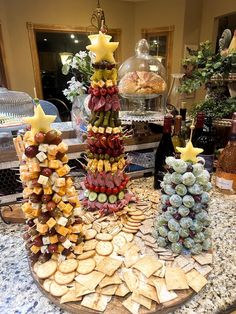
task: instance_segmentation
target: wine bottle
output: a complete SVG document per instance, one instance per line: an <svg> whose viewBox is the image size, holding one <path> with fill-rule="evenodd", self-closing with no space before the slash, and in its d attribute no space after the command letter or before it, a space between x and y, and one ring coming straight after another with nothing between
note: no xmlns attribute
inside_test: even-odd
<svg viewBox="0 0 236 314"><path fill-rule="evenodd" d="M186 127L186 118L187 110L185 106L186 106L186 102L181 102L180 114L182 117L181 130L182 136L185 141L185 143L186 143L189 137L187 125Z"/></svg>
<svg viewBox="0 0 236 314"><path fill-rule="evenodd" d="M193 146L197 147L196 144L197 139L201 136L203 132L203 128L204 124L205 114L203 112L199 112L197 115L195 128L193 132L192 139Z"/></svg>
<svg viewBox="0 0 236 314"><path fill-rule="evenodd" d="M236 113L234 113L230 135L228 144L226 146L223 150L219 158L217 166L216 175L216 185L223 193L230 194L235 194L236 192Z"/></svg>
<svg viewBox="0 0 236 314"><path fill-rule="evenodd" d="M174 132L172 138L172 142L174 147L175 153L176 154L178 155L179 154L176 148L177 147L184 147L185 145L185 141L183 137L182 136L181 129L182 119L181 115L177 115L175 118L174 128Z"/></svg>
<svg viewBox="0 0 236 314"><path fill-rule="evenodd" d="M194 147L195 146L203 149L203 153L199 155L205 159L205 168L210 172L208 173L213 173L214 151L215 153L215 139L213 134L212 125L212 119L209 115L209 117L206 117L204 127L202 133L202 135L196 139Z"/></svg>
<svg viewBox="0 0 236 314"><path fill-rule="evenodd" d="M165 164L166 166L165 161L166 157L175 155L174 154L174 149L171 137L171 130L172 122L173 118L172 115L166 115L164 118L163 134L156 152L155 157L155 161L154 182L154 189L158 189L160 188L160 184L166 171Z"/></svg>

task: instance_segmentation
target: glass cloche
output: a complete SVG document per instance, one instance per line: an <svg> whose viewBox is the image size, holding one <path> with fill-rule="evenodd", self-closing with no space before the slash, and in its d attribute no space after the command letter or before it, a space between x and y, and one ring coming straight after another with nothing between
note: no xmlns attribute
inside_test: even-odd
<svg viewBox="0 0 236 314"><path fill-rule="evenodd" d="M122 96L126 98L137 97L142 97L147 99L154 98L161 94L165 93L167 85L166 82L166 72L164 67L160 61L156 57L149 54L149 45L146 39L141 39L136 45L135 52L135 56L129 58L120 66L119 71L119 91Z"/></svg>

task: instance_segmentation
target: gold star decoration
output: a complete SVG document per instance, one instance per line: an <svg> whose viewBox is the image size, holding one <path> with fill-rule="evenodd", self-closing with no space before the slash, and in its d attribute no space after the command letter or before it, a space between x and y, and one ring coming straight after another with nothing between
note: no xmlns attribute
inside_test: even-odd
<svg viewBox="0 0 236 314"><path fill-rule="evenodd" d="M55 121L56 117L55 115L46 115L43 110L40 104L38 104L34 109L34 116L24 118L23 121L31 125L31 131L34 135L35 134L39 132L43 132L45 133L51 130L51 123L53 123Z"/></svg>
<svg viewBox="0 0 236 314"><path fill-rule="evenodd" d="M95 62L107 61L113 64L115 63L115 60L113 54L114 52L117 48L119 44L119 42L110 42L107 39L106 35L105 35L101 32L98 33L96 43L93 38L93 42L92 44L87 46L86 48L92 52L95 53L96 57L95 58Z"/></svg>
<svg viewBox="0 0 236 314"><path fill-rule="evenodd" d="M185 147L176 147L176 148L181 154L180 158L185 161L191 161L196 164L197 160L196 156L204 151L202 150L204 149L198 148L193 147L191 140L189 140Z"/></svg>

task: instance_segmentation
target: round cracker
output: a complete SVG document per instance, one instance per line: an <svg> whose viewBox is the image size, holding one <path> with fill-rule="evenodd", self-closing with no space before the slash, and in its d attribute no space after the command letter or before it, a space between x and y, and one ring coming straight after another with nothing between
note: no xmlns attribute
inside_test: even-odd
<svg viewBox="0 0 236 314"><path fill-rule="evenodd" d="M131 217L133 220L140 221L144 220L146 218L145 215L139 215L135 216L134 214L134 216L132 215Z"/></svg>
<svg viewBox="0 0 236 314"><path fill-rule="evenodd" d="M78 265L78 261L75 259L68 259L63 261L62 261L58 268L60 272L65 273L70 273L74 271L77 267Z"/></svg>
<svg viewBox="0 0 236 314"><path fill-rule="evenodd" d="M96 263L94 259L92 258L88 258L90 259L82 260L80 261L78 266L77 268L77 272L81 274L87 274L91 272L95 269Z"/></svg>
<svg viewBox="0 0 236 314"><path fill-rule="evenodd" d="M60 284L61 285L65 285L71 283L75 277L75 272L67 273L66 274L59 271L58 270L55 274L55 279L56 283Z"/></svg>
<svg viewBox="0 0 236 314"><path fill-rule="evenodd" d="M136 209L136 210L131 212L130 215L133 216L139 216L143 214L143 211Z"/></svg>
<svg viewBox="0 0 236 314"><path fill-rule="evenodd" d="M130 233L135 233L139 230L138 229L132 230L128 229L125 227L124 227L121 229L125 232Z"/></svg>
<svg viewBox="0 0 236 314"><path fill-rule="evenodd" d="M80 255L77 256L77 259L80 260L88 259L88 258L93 256L94 255L96 251L94 250L89 251L85 252Z"/></svg>
<svg viewBox="0 0 236 314"><path fill-rule="evenodd" d="M95 238L97 234L97 231L93 229L90 229L86 231L85 234L85 240L90 240Z"/></svg>
<svg viewBox="0 0 236 314"><path fill-rule="evenodd" d="M134 237L132 233L127 233L123 231L121 232L120 233L121 236L122 234L123 238L124 236L127 242L131 242L132 241Z"/></svg>
<svg viewBox="0 0 236 314"><path fill-rule="evenodd" d="M41 279L45 279L53 275L55 272L57 268L57 262L53 260L50 260L44 263L39 265L36 272L37 276Z"/></svg>
<svg viewBox="0 0 236 314"><path fill-rule="evenodd" d="M122 233L117 234L119 235L114 236L114 237L112 241L113 245L118 247L120 248L125 245L127 241L125 237L120 234Z"/></svg>
<svg viewBox="0 0 236 314"><path fill-rule="evenodd" d="M67 293L69 289L68 288L68 287L64 285L60 285L58 284L54 281L53 281L50 286L50 292L53 296L60 297Z"/></svg>
<svg viewBox="0 0 236 314"><path fill-rule="evenodd" d="M111 234L105 233L99 233L96 235L96 239L102 241L111 241L113 238Z"/></svg>
<svg viewBox="0 0 236 314"><path fill-rule="evenodd" d="M137 227L141 226L141 223L139 222L132 222L128 221L124 224L131 226Z"/></svg>
<svg viewBox="0 0 236 314"><path fill-rule="evenodd" d="M139 227L137 226L131 226L126 224L125 223L123 227L128 229L131 230L138 230Z"/></svg>
<svg viewBox="0 0 236 314"><path fill-rule="evenodd" d="M33 271L36 273L37 273L38 267L42 264L38 261L34 263L33 267Z"/></svg>
<svg viewBox="0 0 236 314"><path fill-rule="evenodd" d="M105 241L99 241L96 246L96 252L100 255L106 256L111 254L113 250L113 246L111 242Z"/></svg>
<svg viewBox="0 0 236 314"><path fill-rule="evenodd" d="M50 292L50 287L53 280L49 279L45 279L43 283L43 288L48 292Z"/></svg>

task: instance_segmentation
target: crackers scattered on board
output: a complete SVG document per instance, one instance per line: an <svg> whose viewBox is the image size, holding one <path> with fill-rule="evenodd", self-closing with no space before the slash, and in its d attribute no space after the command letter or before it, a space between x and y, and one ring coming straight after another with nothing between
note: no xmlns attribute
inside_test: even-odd
<svg viewBox="0 0 236 314"><path fill-rule="evenodd" d="M33 269L46 291L56 297L60 298L60 303L75 302L85 307L98 311L105 311L110 302L114 296L118 297L123 306L131 313L137 313L154 310L158 304L173 301L178 298L178 292L184 289L191 291L199 292L207 283L206 275L211 271L212 253L206 253L193 257L174 254L168 249L158 247L153 236L153 219L157 208L158 196L157 192L143 188L139 192L138 187L135 193L144 196L138 203L126 207L120 212L111 216L99 217L97 213L82 213L84 241L75 247L74 254L70 258L62 261L50 260L43 264L35 263Z"/></svg>

